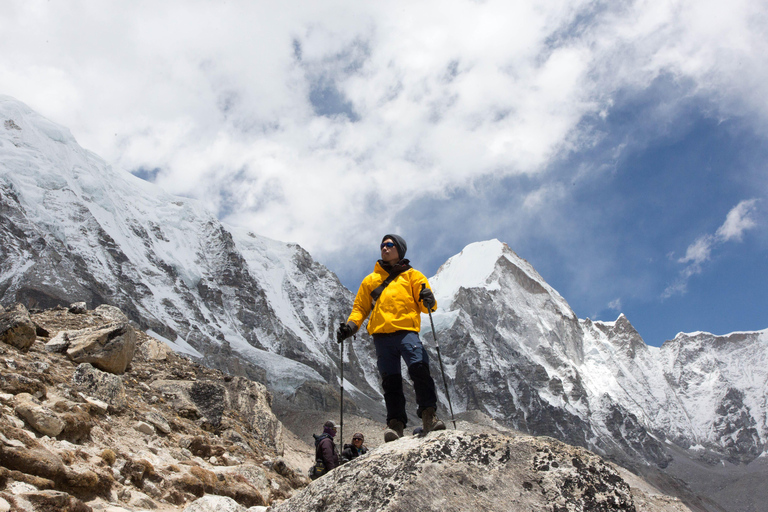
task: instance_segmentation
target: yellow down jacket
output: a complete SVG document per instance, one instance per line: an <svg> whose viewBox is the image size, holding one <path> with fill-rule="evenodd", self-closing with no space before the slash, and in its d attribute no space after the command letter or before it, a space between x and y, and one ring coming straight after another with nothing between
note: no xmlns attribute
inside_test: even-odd
<svg viewBox="0 0 768 512"><path fill-rule="evenodd" d="M401 330L420 331L421 313L428 313L427 309L420 303L418 299L423 283L430 288L427 278L420 272L411 268L398 275L384 290L374 305L370 292L375 289L388 277L388 273L377 261L374 271L364 278L358 290L351 313L348 320L354 322L359 328L367 316L371 315L367 328L369 335L391 333Z"/></svg>

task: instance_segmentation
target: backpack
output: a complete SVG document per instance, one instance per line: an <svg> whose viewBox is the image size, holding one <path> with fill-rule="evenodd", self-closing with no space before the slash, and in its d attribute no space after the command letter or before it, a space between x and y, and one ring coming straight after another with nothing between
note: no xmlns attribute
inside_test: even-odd
<svg viewBox="0 0 768 512"><path fill-rule="evenodd" d="M309 468L308 475L311 480L314 480L325 474L327 472L319 449L319 444L321 440L329 436L326 434L321 434L320 436L313 434L313 436L315 439L315 446L316 450L315 457L315 463Z"/></svg>
<svg viewBox="0 0 768 512"><path fill-rule="evenodd" d="M326 470L323 461L320 459L316 459L315 464L309 468L308 476L312 480L314 480L325 474Z"/></svg>

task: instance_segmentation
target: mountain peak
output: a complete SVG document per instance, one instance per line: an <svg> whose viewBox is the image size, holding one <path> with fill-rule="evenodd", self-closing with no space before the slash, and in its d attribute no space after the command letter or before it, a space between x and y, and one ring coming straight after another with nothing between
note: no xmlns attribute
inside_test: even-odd
<svg viewBox="0 0 768 512"><path fill-rule="evenodd" d="M439 268L435 276L429 279L439 302L450 305L460 289L484 288L489 291L494 291L508 288L502 285L504 275L513 275L517 285L527 293L537 295L545 294L551 298L553 302L564 316L573 317L574 315L569 305L541 276L530 263L516 254L507 244L495 239L468 244L460 253L452 257Z"/></svg>
<svg viewBox="0 0 768 512"><path fill-rule="evenodd" d="M437 295L444 297L452 297L461 288L468 288L485 287L489 284L489 280L496 268L498 261L509 254L515 260L522 260L505 244L496 239L469 244L458 254L447 260L438 270L435 276L430 280L436 282L433 286Z"/></svg>
<svg viewBox="0 0 768 512"><path fill-rule="evenodd" d="M0 118L2 118L2 127L12 132L15 145L23 144L42 145L53 143L77 144L70 130L47 119L39 114L23 103L9 96L0 94Z"/></svg>

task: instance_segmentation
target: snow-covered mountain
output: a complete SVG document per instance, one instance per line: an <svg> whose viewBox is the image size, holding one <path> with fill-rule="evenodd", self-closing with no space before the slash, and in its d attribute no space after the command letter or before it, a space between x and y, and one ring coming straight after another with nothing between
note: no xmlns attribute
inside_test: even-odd
<svg viewBox="0 0 768 512"><path fill-rule="evenodd" d="M614 323L579 320L561 296L544 281L528 262L518 257L506 244L494 240L472 244L445 263L431 281L442 309L433 315L446 368L451 377L453 406L456 411L480 409L496 419L526 431L549 435L620 457L627 454L663 467L670 459L665 443L673 443L683 448L709 449L735 461L750 461L765 452L768 439L767 399L768 387L768 331L715 336L707 333L681 334L659 348L647 346L623 313Z"/></svg>
<svg viewBox="0 0 768 512"><path fill-rule="evenodd" d="M170 195L125 171L113 168L96 155L81 148L67 129L52 123L12 98L0 95L0 300L4 305L20 301L31 307L48 307L84 300L90 308L106 302L122 308L131 319L176 349L215 367L268 382L279 397L318 407L337 389L338 348L331 333L346 314L353 296L328 269L314 261L300 246L271 240L251 232L223 225L195 201ZM372 362L358 375L349 376L348 390L361 401L379 402L379 391L365 379L376 373ZM361 343L351 349L354 358L371 361L370 346Z"/></svg>
<svg viewBox="0 0 768 512"><path fill-rule="evenodd" d="M224 225L196 202L167 194L79 147L68 130L48 121L12 98L0 96L0 303L45 307L85 300L91 308L103 303L117 305L142 327L175 348L211 366L264 382L284 405L325 410L337 408L339 348L333 339L334 326L348 314L354 295L328 270L297 245L270 240L248 231ZM768 426L768 330L719 336L705 333L680 334L660 348L648 347L623 314L614 323L578 319L565 300L524 260L503 243L493 240L472 244L446 262L430 280L440 308L433 316L455 412L480 410L505 425L536 434L548 435L622 459L664 468L680 452L711 461L750 462L766 452ZM349 405L378 418L384 407L370 339L364 335L346 345L345 390L351 397ZM421 336L436 362L430 323L425 317ZM443 385L437 385L444 406Z"/></svg>

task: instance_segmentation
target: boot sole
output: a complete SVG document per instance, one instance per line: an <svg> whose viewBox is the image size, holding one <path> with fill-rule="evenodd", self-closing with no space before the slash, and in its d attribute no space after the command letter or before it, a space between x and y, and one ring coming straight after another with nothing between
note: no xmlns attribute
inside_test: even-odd
<svg viewBox="0 0 768 512"><path fill-rule="evenodd" d="M392 431L385 432L384 439L385 442L390 442L395 441L400 438L399 437L396 432Z"/></svg>

